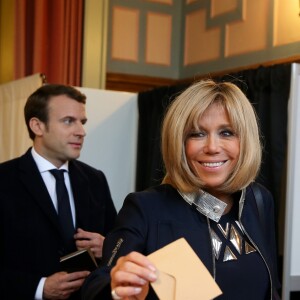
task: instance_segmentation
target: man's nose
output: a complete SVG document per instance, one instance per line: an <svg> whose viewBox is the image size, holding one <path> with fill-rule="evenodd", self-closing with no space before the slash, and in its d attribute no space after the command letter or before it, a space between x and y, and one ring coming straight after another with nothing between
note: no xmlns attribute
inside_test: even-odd
<svg viewBox="0 0 300 300"><path fill-rule="evenodd" d="M77 126L76 133L76 135L80 136L84 136L82 137L86 136L86 132L84 126L80 121Z"/></svg>

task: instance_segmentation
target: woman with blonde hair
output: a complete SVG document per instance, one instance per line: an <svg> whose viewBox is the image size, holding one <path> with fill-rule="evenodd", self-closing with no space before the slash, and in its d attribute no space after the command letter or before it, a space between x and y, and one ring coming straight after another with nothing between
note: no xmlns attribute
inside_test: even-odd
<svg viewBox="0 0 300 300"><path fill-rule="evenodd" d="M183 236L207 268L224 294L215 299L252 300L278 299L278 283L277 274L273 198L268 190L254 182L260 168L262 152L256 115L250 102L238 87L232 83L209 80L202 80L191 85L172 102L165 116L162 128L161 145L166 174L161 185L139 192L129 194L126 198L117 218L114 230L105 238L103 254L103 266L97 270L88 278L84 288L84 299L107 299L103 296L111 293L112 299L159 299L148 283L157 280L156 267L146 256Z"/></svg>

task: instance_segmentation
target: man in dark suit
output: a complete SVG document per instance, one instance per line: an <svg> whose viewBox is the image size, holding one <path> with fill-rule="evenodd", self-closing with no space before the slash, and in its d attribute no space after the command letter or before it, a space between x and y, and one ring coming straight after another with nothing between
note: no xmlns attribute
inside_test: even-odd
<svg viewBox="0 0 300 300"><path fill-rule="evenodd" d="M85 135L84 125L87 120L85 109L86 97L73 87L61 85L45 85L33 93L28 99L24 110L26 122L30 137L33 141L33 146L21 157L0 164L0 237L1 241L0 254L0 296L2 300L13 299L79 299L79 290L84 280L88 275L89 271L82 271L70 273L63 272L60 268L60 258L71 251L89 247L97 258L101 258L104 237L112 227L116 216L116 212L105 175L100 171L76 160L80 154ZM56 180L50 171L52 169L66 170L63 173L67 190L68 203L73 231L71 237L71 245L67 248L63 237L62 230L63 225L59 222L58 204L59 200L56 191Z"/></svg>

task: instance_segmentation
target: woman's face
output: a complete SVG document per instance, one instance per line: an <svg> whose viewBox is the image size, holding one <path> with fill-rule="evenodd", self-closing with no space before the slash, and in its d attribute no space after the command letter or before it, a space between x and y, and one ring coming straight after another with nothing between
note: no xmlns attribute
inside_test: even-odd
<svg viewBox="0 0 300 300"><path fill-rule="evenodd" d="M238 160L240 151L239 138L234 132L229 120L228 113L220 103L212 103L199 120L198 124L199 130L191 132L186 142L185 150L188 163L193 172L205 183L205 189L213 195L215 189L224 183L236 165Z"/></svg>

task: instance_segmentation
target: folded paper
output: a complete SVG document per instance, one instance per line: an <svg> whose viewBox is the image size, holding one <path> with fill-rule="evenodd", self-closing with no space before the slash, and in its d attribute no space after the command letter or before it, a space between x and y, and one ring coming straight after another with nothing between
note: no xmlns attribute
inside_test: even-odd
<svg viewBox="0 0 300 300"><path fill-rule="evenodd" d="M184 238L181 238L177 240L149 255L148 257L155 265L158 270L157 274L158 278L155 282L151 284L159 299L164 300L208 300L213 299L223 293L222 292L205 266Z"/></svg>

